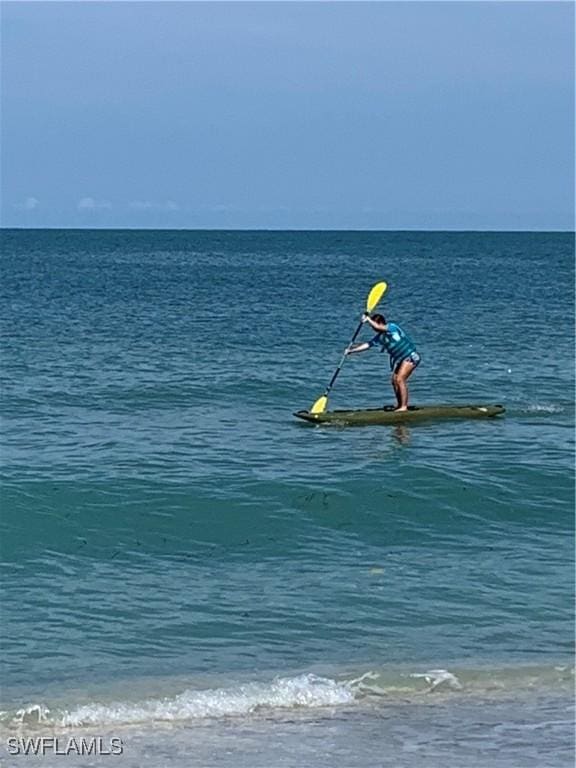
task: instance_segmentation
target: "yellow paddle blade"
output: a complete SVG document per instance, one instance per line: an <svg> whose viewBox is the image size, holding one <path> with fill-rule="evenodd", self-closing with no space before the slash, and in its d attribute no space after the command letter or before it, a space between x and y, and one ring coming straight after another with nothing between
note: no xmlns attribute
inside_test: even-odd
<svg viewBox="0 0 576 768"><path fill-rule="evenodd" d="M310 410L311 414L322 413L326 410L328 399L326 395L323 395L315 402Z"/></svg>
<svg viewBox="0 0 576 768"><path fill-rule="evenodd" d="M387 289L387 284L384 280L374 285L369 294L367 299L366 306L366 311L369 313L377 306L381 299Z"/></svg>

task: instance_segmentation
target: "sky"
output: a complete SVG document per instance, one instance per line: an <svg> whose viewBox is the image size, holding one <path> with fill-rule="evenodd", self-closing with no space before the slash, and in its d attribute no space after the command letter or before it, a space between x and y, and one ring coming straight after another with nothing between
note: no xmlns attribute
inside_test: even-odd
<svg viewBox="0 0 576 768"><path fill-rule="evenodd" d="M574 228L574 5L569 2L158 2L2 2L1 140L2 146L0 223L5 227L118 227L141 228L570 230Z"/></svg>

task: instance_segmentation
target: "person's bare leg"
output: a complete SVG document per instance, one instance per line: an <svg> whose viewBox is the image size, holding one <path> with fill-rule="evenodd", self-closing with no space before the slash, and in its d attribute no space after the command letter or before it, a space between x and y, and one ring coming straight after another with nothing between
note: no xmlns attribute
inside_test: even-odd
<svg viewBox="0 0 576 768"><path fill-rule="evenodd" d="M400 407L401 400L397 382L397 376L396 372L394 372L391 377L391 381L394 391L397 403L397 408Z"/></svg>
<svg viewBox="0 0 576 768"><path fill-rule="evenodd" d="M408 410L408 405L409 395L407 381L416 366L410 360L404 360L397 369L394 375L395 383L395 390L397 394L398 406L395 410L400 412Z"/></svg>

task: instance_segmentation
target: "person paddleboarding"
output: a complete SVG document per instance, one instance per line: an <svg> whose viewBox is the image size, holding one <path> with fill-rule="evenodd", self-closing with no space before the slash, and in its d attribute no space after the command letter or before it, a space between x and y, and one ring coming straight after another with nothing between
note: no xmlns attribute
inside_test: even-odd
<svg viewBox="0 0 576 768"><path fill-rule="evenodd" d="M362 322L370 325L377 333L371 341L349 345L345 351L346 355L363 352L378 345L382 352L389 352L392 375L391 380L397 402L396 412L408 411L409 395L407 381L420 362L421 358L411 337L396 323L388 322L382 314L375 313L371 315L366 313L362 317Z"/></svg>

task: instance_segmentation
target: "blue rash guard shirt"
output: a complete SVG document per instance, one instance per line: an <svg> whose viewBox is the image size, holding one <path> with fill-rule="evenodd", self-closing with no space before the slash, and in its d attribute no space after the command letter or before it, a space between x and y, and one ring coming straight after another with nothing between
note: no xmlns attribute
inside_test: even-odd
<svg viewBox="0 0 576 768"><path fill-rule="evenodd" d="M369 346L372 347L377 345L381 346L381 352L387 351L390 356L390 366L392 370L401 362L417 351L416 347L410 336L397 324L391 322L387 324L387 330L378 334L369 342Z"/></svg>

